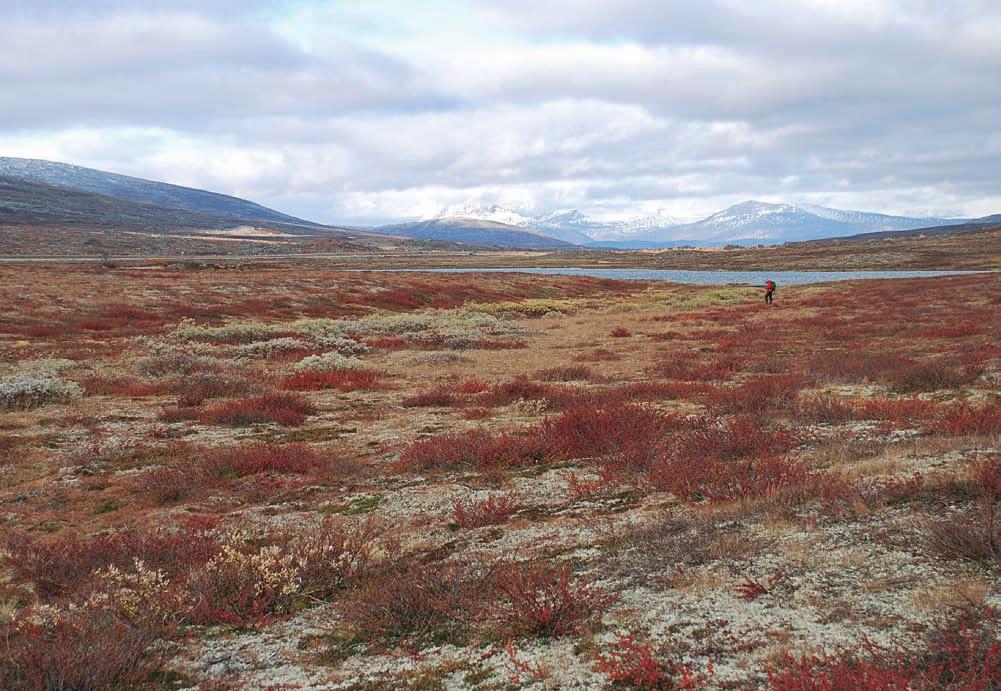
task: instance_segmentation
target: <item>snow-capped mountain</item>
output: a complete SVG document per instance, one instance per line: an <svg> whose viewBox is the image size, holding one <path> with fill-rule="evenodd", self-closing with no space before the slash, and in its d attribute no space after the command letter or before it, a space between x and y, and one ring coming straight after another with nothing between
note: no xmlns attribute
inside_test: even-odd
<svg viewBox="0 0 1001 691"><path fill-rule="evenodd" d="M962 219L917 218L895 216L857 211L845 211L814 205L798 204L777 204L753 201L748 201L730 207L697 222L679 225L663 230L641 235L644 240L674 241L685 240L695 243L775 243L836 237L874 231L903 230L962 223Z"/></svg>
<svg viewBox="0 0 1001 691"><path fill-rule="evenodd" d="M496 222L518 227L575 244L632 247L650 246L746 244L768 244L836 237L872 232L905 230L963 223L964 219L921 218L896 216L858 211L846 211L810 204L782 204L748 201L727 208L698 221L685 221L662 211L621 220L599 220L579 210L560 210L532 216L494 204L484 205L469 203L447 207L427 220L462 218Z"/></svg>
<svg viewBox="0 0 1001 691"><path fill-rule="evenodd" d="M545 235L576 244L586 244L596 240L612 240L629 239L638 234L669 228L685 220L659 212L655 214L635 217L619 221L598 220L578 210L558 210L532 216L495 204L483 205L472 201L443 208L421 220L439 220L449 218L460 218L490 221L529 229Z"/></svg>
<svg viewBox="0 0 1001 691"><path fill-rule="evenodd" d="M491 221L508 225L527 227L532 218L496 204L483 205L472 202L468 202L445 207L436 212L421 219L422 220L435 220L447 218L461 218Z"/></svg>

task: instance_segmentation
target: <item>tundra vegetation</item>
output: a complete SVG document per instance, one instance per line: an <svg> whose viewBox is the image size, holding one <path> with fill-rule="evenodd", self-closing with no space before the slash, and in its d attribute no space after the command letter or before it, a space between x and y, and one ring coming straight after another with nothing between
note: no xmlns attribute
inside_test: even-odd
<svg viewBox="0 0 1001 691"><path fill-rule="evenodd" d="M693 287L553 276L339 273L312 266L184 268L152 264L143 268L1 266L0 275L0 687L5 688L767 688L996 688L1001 682L998 618L1001 550L1001 276L994 274L788 287L766 308L757 289Z"/></svg>

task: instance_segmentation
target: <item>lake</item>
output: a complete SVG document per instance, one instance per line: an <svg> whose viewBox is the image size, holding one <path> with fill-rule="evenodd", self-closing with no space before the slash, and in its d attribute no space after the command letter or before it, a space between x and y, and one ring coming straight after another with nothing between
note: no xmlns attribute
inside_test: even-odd
<svg viewBox="0 0 1001 691"><path fill-rule="evenodd" d="M975 271L946 271L924 270L896 271L718 271L702 270L634 269L613 269L567 267L563 268L450 268L428 269L391 269L387 271L406 271L446 273L493 272L513 272L535 274L585 276L624 280L651 280L703 285L726 285L730 284L761 285L771 278L778 285L796 285L835 281L900 278L930 277L979 273Z"/></svg>

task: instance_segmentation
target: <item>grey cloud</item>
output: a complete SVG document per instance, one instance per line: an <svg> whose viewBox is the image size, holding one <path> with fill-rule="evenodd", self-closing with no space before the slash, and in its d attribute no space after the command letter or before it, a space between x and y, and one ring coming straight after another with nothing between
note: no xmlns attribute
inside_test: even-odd
<svg viewBox="0 0 1001 691"><path fill-rule="evenodd" d="M109 125L162 126L196 130L205 127L210 121L287 113L335 115L355 109L402 109L433 106L446 101L413 66L378 51L342 42L324 48L322 55L308 54L261 23L186 14L127 14L104 17L72 17L53 22L34 20L0 24L0 126L11 129Z"/></svg>

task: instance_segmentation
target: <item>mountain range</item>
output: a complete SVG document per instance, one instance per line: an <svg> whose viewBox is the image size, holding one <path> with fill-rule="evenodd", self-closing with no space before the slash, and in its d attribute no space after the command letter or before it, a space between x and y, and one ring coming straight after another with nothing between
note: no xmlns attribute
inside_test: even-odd
<svg viewBox="0 0 1001 691"><path fill-rule="evenodd" d="M164 233L195 229L239 233L262 228L305 237L393 237L497 247L553 250L583 247L637 249L682 246L756 245L855 236L870 237L933 228L935 233L972 230L998 218L954 219L900 216L836 209L810 204L780 204L757 201L742 202L699 220L683 220L661 212L619 220L598 219L580 210L560 210L533 215L496 205L464 204L445 208L427 218L368 229L353 229L319 224L271 209L251 201L212 192L44 160L0 157L0 224L76 228L122 228Z"/></svg>
<svg viewBox="0 0 1001 691"><path fill-rule="evenodd" d="M971 219L946 219L930 217L908 217L858 211L846 211L810 204L779 204L756 201L747 201L727 208L700 220L685 221L660 213L611 222L594 219L575 209L530 216L496 205L481 206L466 204L442 210L436 220L460 216L464 218L496 221L531 230L586 247L605 247L630 249L692 245L703 246L771 244L848 236L865 233L914 230L921 228L969 223Z"/></svg>

